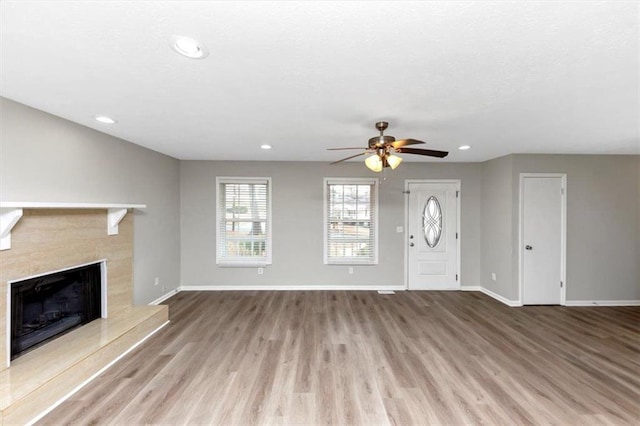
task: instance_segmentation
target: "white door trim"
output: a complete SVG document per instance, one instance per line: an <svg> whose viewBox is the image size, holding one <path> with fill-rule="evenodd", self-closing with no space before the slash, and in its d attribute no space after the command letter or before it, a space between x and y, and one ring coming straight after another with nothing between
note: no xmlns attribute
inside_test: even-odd
<svg viewBox="0 0 640 426"><path fill-rule="evenodd" d="M456 184L456 190L458 194L457 199L457 220L456 227L458 234L456 241L457 249L457 266L458 282L461 289L462 287L461 260L461 251L460 251L462 235L461 230L461 201L462 197L461 192L461 180L457 179L405 179L404 189L405 199L404 243L404 286L405 290L409 290L408 283L409 258L408 255L409 240L408 236L409 214L409 184L434 184L449 183Z"/></svg>
<svg viewBox="0 0 640 426"><path fill-rule="evenodd" d="M561 199L561 247L560 251L561 257L561 278L562 284L560 296L560 305L566 306L566 289L567 285L566 276L566 233L567 225L566 221L567 213L567 207L566 203L567 195L567 182L566 173L520 173L519 182L519 232L518 239L519 297L519 305L522 305L523 299L524 273L523 267L524 245L524 222L523 218L524 210L524 179L534 177L550 177L561 178L561 187L563 192Z"/></svg>

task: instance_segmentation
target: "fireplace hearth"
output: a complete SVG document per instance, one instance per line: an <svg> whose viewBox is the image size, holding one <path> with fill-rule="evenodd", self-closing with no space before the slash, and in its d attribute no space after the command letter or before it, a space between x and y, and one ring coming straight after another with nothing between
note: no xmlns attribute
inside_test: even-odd
<svg viewBox="0 0 640 426"><path fill-rule="evenodd" d="M101 317L102 301L102 263L100 262L35 277L11 283L10 338L11 360L39 346L76 328Z"/></svg>

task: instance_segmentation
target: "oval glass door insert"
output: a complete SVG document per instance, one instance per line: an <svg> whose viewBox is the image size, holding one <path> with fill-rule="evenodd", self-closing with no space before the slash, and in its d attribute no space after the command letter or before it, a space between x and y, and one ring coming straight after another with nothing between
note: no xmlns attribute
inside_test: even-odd
<svg viewBox="0 0 640 426"><path fill-rule="evenodd" d="M433 248L437 246L440 240L442 233L442 227L443 223L441 205L435 196L430 196L426 202L423 211L423 230L425 241L430 248Z"/></svg>

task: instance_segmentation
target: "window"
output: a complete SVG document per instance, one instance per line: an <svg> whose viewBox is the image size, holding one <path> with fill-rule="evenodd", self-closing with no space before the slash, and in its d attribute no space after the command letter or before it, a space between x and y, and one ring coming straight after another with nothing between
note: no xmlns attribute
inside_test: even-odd
<svg viewBox="0 0 640 426"><path fill-rule="evenodd" d="M217 263L222 266L236 266L240 267L263 266L271 263L271 178L252 178L218 177L216 181L217 189Z"/></svg>
<svg viewBox="0 0 640 426"><path fill-rule="evenodd" d="M324 264L377 264L377 179L348 179L326 178L324 182L325 192L325 241Z"/></svg>

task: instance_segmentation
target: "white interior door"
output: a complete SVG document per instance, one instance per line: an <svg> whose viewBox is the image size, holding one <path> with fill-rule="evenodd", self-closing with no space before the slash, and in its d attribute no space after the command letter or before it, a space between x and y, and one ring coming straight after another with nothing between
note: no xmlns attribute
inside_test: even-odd
<svg viewBox="0 0 640 426"><path fill-rule="evenodd" d="M563 206L564 186L562 176L547 177L523 176L521 184L522 210L522 245L520 249L522 254L522 303L530 305L553 305L562 303L563 281L562 274L563 264L563 218L564 210Z"/></svg>
<svg viewBox="0 0 640 426"><path fill-rule="evenodd" d="M458 272L458 229L458 200L459 182L408 182L407 187L409 192L407 230L408 242L407 271L409 290L444 290L459 289Z"/></svg>

